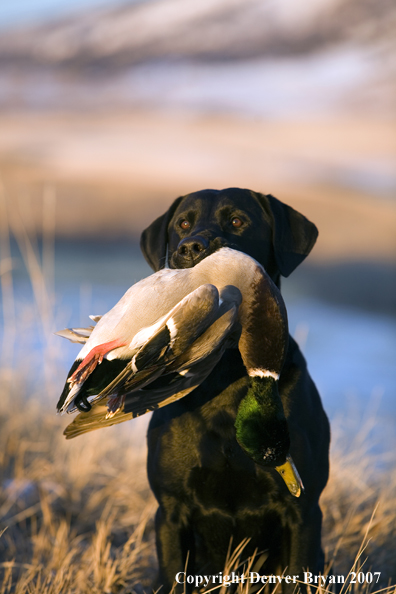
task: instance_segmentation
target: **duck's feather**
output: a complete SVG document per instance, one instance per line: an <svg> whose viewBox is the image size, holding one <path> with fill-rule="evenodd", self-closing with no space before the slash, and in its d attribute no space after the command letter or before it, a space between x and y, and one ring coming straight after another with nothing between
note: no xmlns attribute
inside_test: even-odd
<svg viewBox="0 0 396 594"><path fill-rule="evenodd" d="M89 315L89 318L96 323L98 323L103 316L101 315Z"/></svg>
<svg viewBox="0 0 396 594"><path fill-rule="evenodd" d="M93 326L90 326L86 328L67 328L60 331L55 332L55 335L57 335L67 339L72 342L75 343L85 344L89 338L94 328Z"/></svg>

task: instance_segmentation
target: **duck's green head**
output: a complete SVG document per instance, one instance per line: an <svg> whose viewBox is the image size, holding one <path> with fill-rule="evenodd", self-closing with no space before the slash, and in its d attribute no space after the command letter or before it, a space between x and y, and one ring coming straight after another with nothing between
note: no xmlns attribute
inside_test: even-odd
<svg viewBox="0 0 396 594"><path fill-rule="evenodd" d="M250 457L258 464L262 466L275 468L284 481L291 494L296 497L300 496L304 489L300 476L289 453L290 441L287 423L278 391L277 380L273 377L253 377L248 392L239 407L235 423L237 441L246 453Z"/></svg>
<svg viewBox="0 0 396 594"><path fill-rule="evenodd" d="M238 410L235 424L237 441L247 454L258 464L273 467L279 466L285 463L290 445L289 433L287 423L278 391L277 383L273 377L256 377L251 380L250 387Z"/></svg>

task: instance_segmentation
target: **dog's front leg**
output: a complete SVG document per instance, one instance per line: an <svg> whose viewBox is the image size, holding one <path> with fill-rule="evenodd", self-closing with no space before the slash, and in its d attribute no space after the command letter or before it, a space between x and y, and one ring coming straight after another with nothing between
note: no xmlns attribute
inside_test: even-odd
<svg viewBox="0 0 396 594"><path fill-rule="evenodd" d="M176 592L188 592L192 591L192 586L185 582L186 576L193 573L194 569L195 555L195 545L193 531L187 526L183 525L180 518L176 519L177 513L175 509L171 514L161 506L157 509L156 518L156 542L159 565L159 575L160 585L162 585L164 594L170 591L176 580Z"/></svg>
<svg viewBox="0 0 396 594"><path fill-rule="evenodd" d="M324 567L324 556L321 544L321 532L322 514L318 504L300 524L294 523L289 526L290 536L289 547L285 546L282 549L289 552L288 556L283 558L283 566L287 568L286 573L298 577L300 592L307 592L306 578L310 571L315 576L323 575ZM282 585L282 594L292 594L295 588L294 584Z"/></svg>

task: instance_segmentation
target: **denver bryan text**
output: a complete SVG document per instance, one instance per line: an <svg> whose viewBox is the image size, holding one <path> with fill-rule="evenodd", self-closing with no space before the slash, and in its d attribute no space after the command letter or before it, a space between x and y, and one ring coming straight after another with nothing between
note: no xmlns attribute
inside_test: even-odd
<svg viewBox="0 0 396 594"><path fill-rule="evenodd" d="M294 584L301 583L318 585L322 586L333 584L344 584L346 580L345 575L331 575L327 576L317 575L307 571L301 575L261 575L256 572L250 572L246 574L240 574L233 572L226 574L221 573L214 575L189 575L185 572L180 572L176 574L175 579L178 584L188 584L193 585L197 588L215 585L220 585L228 587L232 584L244 583L257 584L275 584L284 582L288 584L292 583ZM349 577L350 583L377 583L380 576L380 572L355 573L350 571Z"/></svg>

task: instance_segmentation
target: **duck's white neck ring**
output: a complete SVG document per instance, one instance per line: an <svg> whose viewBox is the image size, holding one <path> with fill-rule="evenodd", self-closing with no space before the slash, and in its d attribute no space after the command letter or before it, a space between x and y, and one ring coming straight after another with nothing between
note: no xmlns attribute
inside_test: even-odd
<svg viewBox="0 0 396 594"><path fill-rule="evenodd" d="M255 368L257 369L249 369L247 374L251 377L260 377L262 378L267 377L271 377L276 381L280 380L279 379L279 375L277 372L263 369Z"/></svg>

